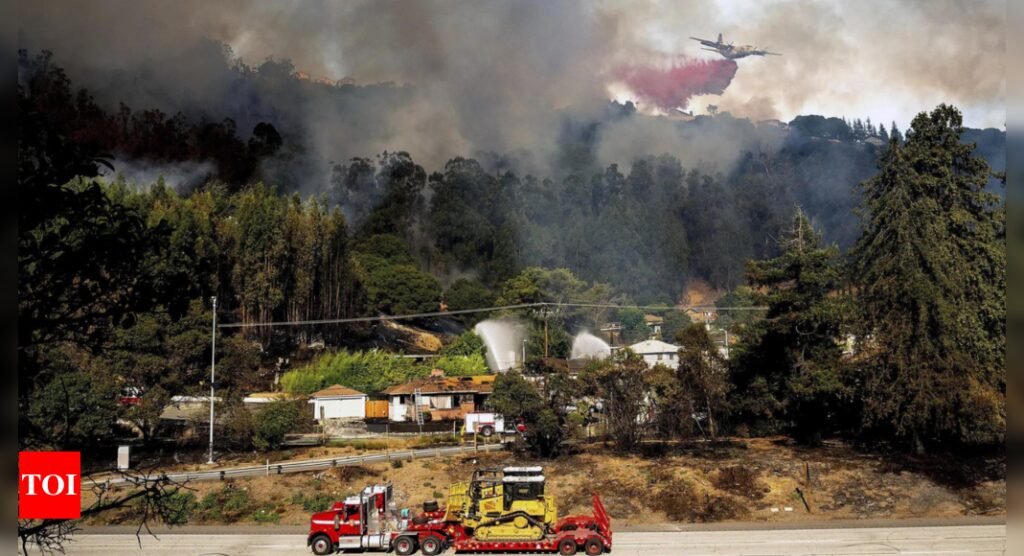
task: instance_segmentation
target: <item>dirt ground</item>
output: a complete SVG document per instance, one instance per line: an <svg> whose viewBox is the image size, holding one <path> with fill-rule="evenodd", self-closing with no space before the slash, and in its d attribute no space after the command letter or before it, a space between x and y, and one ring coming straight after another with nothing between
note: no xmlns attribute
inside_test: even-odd
<svg viewBox="0 0 1024 556"><path fill-rule="evenodd" d="M977 457L952 465L950 458L917 459L862 452L836 442L817 448L802 448L780 439L736 439L716 443L646 444L633 455L614 454L600 443L584 446L577 453L549 461L503 452L404 462L341 468L319 473L306 473L189 484L198 507L187 516L187 523L217 524L226 522L308 524L312 498L339 500L372 483L393 482L399 506L416 508L425 500L446 497L449 483L468 479L475 467L507 465L544 465L548 492L556 497L560 515L590 512L591 493L599 493L614 521L626 525L683 522L769 521L786 522L881 518L933 518L972 515L1006 515L1005 457ZM207 499L207 507L226 505L211 503L232 495L236 513L202 511L202 500ZM93 525L122 523L132 518L128 510L88 522ZM308 457L321 457L336 450L361 451L351 446L343 448L313 448ZM90 502L89 496L83 496L83 505Z"/></svg>

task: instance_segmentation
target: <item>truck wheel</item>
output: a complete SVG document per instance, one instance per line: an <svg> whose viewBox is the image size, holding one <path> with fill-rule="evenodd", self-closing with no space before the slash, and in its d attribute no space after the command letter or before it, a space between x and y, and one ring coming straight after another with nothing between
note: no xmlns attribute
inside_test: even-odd
<svg viewBox="0 0 1024 556"><path fill-rule="evenodd" d="M570 537L566 537L559 541L557 548L559 553L564 556L569 556L574 555L577 551L577 547L576 543L574 539Z"/></svg>
<svg viewBox="0 0 1024 556"><path fill-rule="evenodd" d="M480 429L480 434L485 437L489 437L493 435L494 433L494 429L491 425L486 425Z"/></svg>
<svg viewBox="0 0 1024 556"><path fill-rule="evenodd" d="M407 556L415 552L416 548L416 542L412 537L406 536L400 536L394 542L394 549L396 554L400 556Z"/></svg>
<svg viewBox="0 0 1024 556"><path fill-rule="evenodd" d="M335 552L333 543L327 535L319 534L311 540L310 546L311 546L313 553L319 556L329 555Z"/></svg>
<svg viewBox="0 0 1024 556"><path fill-rule="evenodd" d="M443 543L435 536L428 536L422 540L420 547L421 551L424 556L434 556L443 551Z"/></svg>
<svg viewBox="0 0 1024 556"><path fill-rule="evenodd" d="M589 537L586 541L584 545L585 553L589 556L596 556L600 555L604 551L604 547L603 543L599 538L595 537Z"/></svg>

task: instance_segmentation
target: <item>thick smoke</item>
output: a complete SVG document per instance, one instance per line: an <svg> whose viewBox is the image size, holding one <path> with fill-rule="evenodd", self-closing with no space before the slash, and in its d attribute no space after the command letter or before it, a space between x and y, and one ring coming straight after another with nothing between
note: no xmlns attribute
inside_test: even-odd
<svg viewBox="0 0 1024 556"><path fill-rule="evenodd" d="M566 120L603 111L616 82L626 81L634 94L663 107L686 105L701 114L709 103L740 117L789 119L803 112L898 121L902 129L914 114L944 101L963 107L970 126L1003 124L1005 4L999 0L972 2L750 2L724 11L715 0L675 1L442 1L223 1L132 2L92 0L69 3L22 3L19 48L52 50L75 84L94 92L98 100L114 110L120 100L137 109L156 108L194 118L233 118L244 135L259 121L272 121L297 159L276 166L303 170L286 184L313 193L329 182L331 162L403 149L432 171L456 155L524 153L537 173L550 170ZM595 151L603 154L600 162L628 163L633 156L666 152L687 160L694 150L724 148L701 136L699 146L655 117L633 120L620 135L604 130ZM737 44L748 43L782 52L783 57L741 59L737 67L701 50L689 35L713 37L718 31ZM657 73L659 61L689 54L710 61ZM289 78L296 70L311 77L302 81ZM728 165L724 151L717 160Z"/></svg>
<svg viewBox="0 0 1024 556"><path fill-rule="evenodd" d="M121 179L130 184L143 185L148 185L156 183L160 180L180 193L185 193L200 185L216 173L216 166L210 162L195 162L187 161L179 163L154 163L142 160L126 160L118 156L116 168L113 172L105 171L105 177L112 180Z"/></svg>
<svg viewBox="0 0 1024 556"><path fill-rule="evenodd" d="M616 69L614 75L641 99L650 101L665 110L688 107L691 98L695 95L720 95L725 91L736 74L738 66L735 61L726 59L698 60L685 57L670 61L668 67L648 66L623 66Z"/></svg>

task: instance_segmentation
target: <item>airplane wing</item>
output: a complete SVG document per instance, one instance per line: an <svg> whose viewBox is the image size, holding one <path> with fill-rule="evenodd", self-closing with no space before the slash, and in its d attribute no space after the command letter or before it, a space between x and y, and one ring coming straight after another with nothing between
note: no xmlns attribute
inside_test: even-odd
<svg viewBox="0 0 1024 556"><path fill-rule="evenodd" d="M714 41L699 38L690 36L690 39L697 41L701 43L706 46L715 46L719 44Z"/></svg>

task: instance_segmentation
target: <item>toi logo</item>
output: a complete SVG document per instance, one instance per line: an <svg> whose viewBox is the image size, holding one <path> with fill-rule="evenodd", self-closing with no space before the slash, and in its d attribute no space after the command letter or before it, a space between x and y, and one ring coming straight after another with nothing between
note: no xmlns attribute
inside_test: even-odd
<svg viewBox="0 0 1024 556"><path fill-rule="evenodd" d="M19 452L19 519L76 519L80 517L81 498L80 487L80 454L76 452Z"/></svg>

